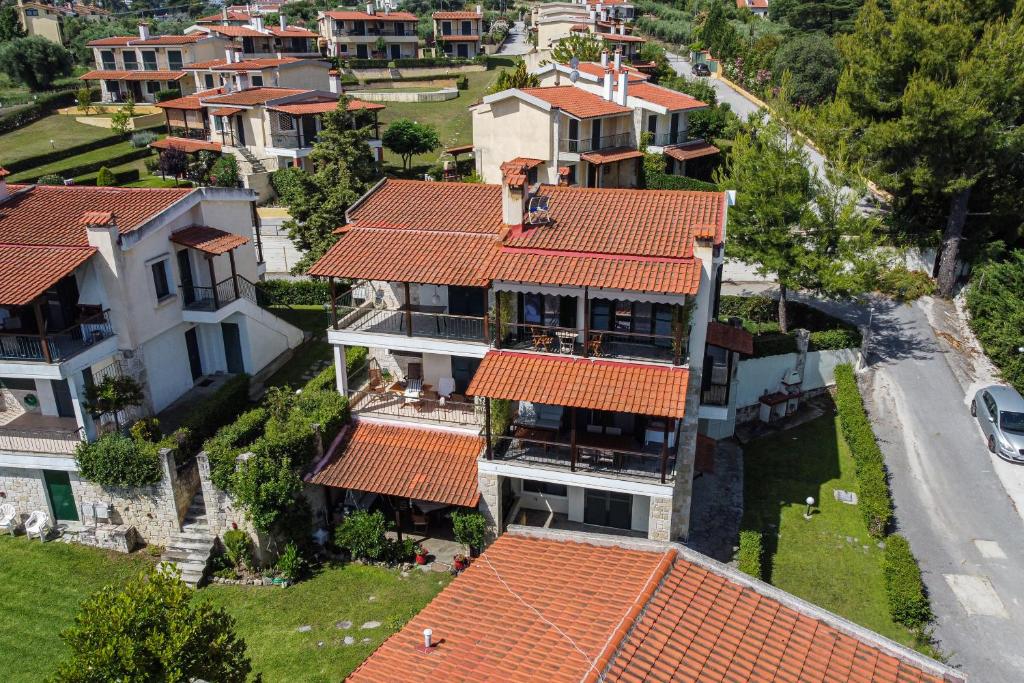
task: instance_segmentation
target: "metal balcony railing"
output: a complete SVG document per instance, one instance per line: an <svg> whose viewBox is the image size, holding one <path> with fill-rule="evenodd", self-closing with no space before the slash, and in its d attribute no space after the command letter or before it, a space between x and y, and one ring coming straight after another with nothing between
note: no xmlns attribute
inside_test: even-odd
<svg viewBox="0 0 1024 683"><path fill-rule="evenodd" d="M66 329L55 332L27 333L0 332L0 359L16 361L38 361L50 363L64 361L114 334L108 315L109 311L105 311L85 318Z"/></svg>
<svg viewBox="0 0 1024 683"><path fill-rule="evenodd" d="M636 143L632 133L626 132L596 138L572 139L566 139L560 140L559 148L561 152L578 153L584 153L606 149L622 147L633 147Z"/></svg>
<svg viewBox="0 0 1024 683"><path fill-rule="evenodd" d="M84 431L80 428L71 429L51 428L33 428L0 426L0 450L20 452L74 454L79 443L84 440Z"/></svg>

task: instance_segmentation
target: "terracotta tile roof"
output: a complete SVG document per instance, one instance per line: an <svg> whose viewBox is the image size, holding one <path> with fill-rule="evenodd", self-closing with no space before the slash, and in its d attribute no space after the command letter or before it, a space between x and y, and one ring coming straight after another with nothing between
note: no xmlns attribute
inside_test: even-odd
<svg viewBox="0 0 1024 683"><path fill-rule="evenodd" d="M30 246L5 244L0 246L0 305L24 305L29 303L66 275L72 272L92 256L97 250L92 247L72 247Z"/></svg>
<svg viewBox="0 0 1024 683"><path fill-rule="evenodd" d="M184 71L157 70L143 71L121 70L92 70L80 76L78 80L106 80L129 81L166 81L179 80L187 76Z"/></svg>
<svg viewBox="0 0 1024 683"><path fill-rule="evenodd" d="M720 152L719 148L702 140L689 142L679 146L671 147L665 149L664 154L672 158L682 161L717 154Z"/></svg>
<svg viewBox="0 0 1024 683"><path fill-rule="evenodd" d="M501 249L495 253L484 268L484 272L490 280L545 284L575 287L591 287L678 294L696 294L700 286L701 261L697 258L648 260L624 257L595 257L506 249Z"/></svg>
<svg viewBox="0 0 1024 683"><path fill-rule="evenodd" d="M588 152L581 154L582 159L596 165L611 163L633 159L643 158L643 152L631 147L620 147L618 148L606 149L598 151Z"/></svg>
<svg viewBox="0 0 1024 683"><path fill-rule="evenodd" d="M736 0L736 4L737 8L748 8L767 9L769 8L769 4L768 0Z"/></svg>
<svg viewBox="0 0 1024 683"><path fill-rule="evenodd" d="M237 62L233 62L229 64L222 60L220 64L210 67L215 70L236 71L257 71L302 61L301 59L293 57L284 57L282 58L250 59Z"/></svg>
<svg viewBox="0 0 1024 683"><path fill-rule="evenodd" d="M309 273L315 276L381 280L455 286L485 286L489 280L480 272L480 264L488 259L498 243L494 236L487 235L419 230L363 229L347 230L325 255L310 268Z"/></svg>
<svg viewBox="0 0 1024 683"><path fill-rule="evenodd" d="M511 237L505 242L509 246L604 254L612 254L672 258L690 258L695 237L711 239L719 234L724 216L725 197L723 193L689 191L574 188L542 185L539 194L549 196L551 224L530 229L521 235Z"/></svg>
<svg viewBox="0 0 1024 683"><path fill-rule="evenodd" d="M411 228L497 234L502 229L501 186L450 182L432 182L388 179L367 197L349 210L349 220L353 225L375 227Z"/></svg>
<svg viewBox="0 0 1024 683"><path fill-rule="evenodd" d="M337 109L338 102L337 99L317 102L288 104L276 105L269 108L273 111L279 111L295 115L319 114ZM381 110L385 109L385 105L361 100L349 99L347 107L347 111L369 110Z"/></svg>
<svg viewBox="0 0 1024 683"><path fill-rule="evenodd" d="M458 506L475 507L479 498L477 474L477 462L486 441L478 436L427 428L373 423L356 420L335 457L321 470L312 476L311 483L338 488L352 489L386 495Z"/></svg>
<svg viewBox="0 0 1024 683"><path fill-rule="evenodd" d="M215 116L231 116L239 113L245 110L233 107L232 107L219 107L210 111L210 115Z"/></svg>
<svg viewBox="0 0 1024 683"><path fill-rule="evenodd" d="M648 83L638 83L630 86L627 91L628 96L642 99L664 107L671 111L678 111L704 108L708 105L686 94Z"/></svg>
<svg viewBox="0 0 1024 683"><path fill-rule="evenodd" d="M604 76L604 69L599 62L582 62L578 65L577 70L602 80ZM622 70L627 73L627 81L631 84L648 80L649 76L638 71L633 67L626 65L622 65ZM612 71L616 84L618 72L613 67Z"/></svg>
<svg viewBox="0 0 1024 683"><path fill-rule="evenodd" d="M592 665L608 648L613 636L629 621L626 616L646 602L669 566L670 554L521 537L505 534L402 629L382 644L347 680L354 683L410 681L515 681L548 682L579 681L601 669ZM431 628L436 646L428 655L418 650L424 628Z"/></svg>
<svg viewBox="0 0 1024 683"><path fill-rule="evenodd" d="M466 394L492 398L535 402L545 404L656 416L681 418L685 415L686 397L689 371L684 368L503 351L490 351L485 356L471 382Z"/></svg>
<svg viewBox="0 0 1024 683"><path fill-rule="evenodd" d="M671 544L653 544L645 549L629 548L621 538L594 536L587 543L567 534L512 527L402 629L383 643L348 679L353 682L481 680L555 683L583 681L698 681L706 683L733 681L828 681L832 683L951 683L965 680L961 673L879 637L871 637L863 629L686 549ZM421 649L425 628L431 629L434 646L428 653Z"/></svg>
<svg viewBox="0 0 1024 683"><path fill-rule="evenodd" d="M716 321L709 321L706 340L708 344L730 350L747 355L753 355L753 335L741 327L737 327Z"/></svg>
<svg viewBox="0 0 1024 683"><path fill-rule="evenodd" d="M184 70L189 71L212 69L228 63L223 57L215 59L198 62L194 62L183 67Z"/></svg>
<svg viewBox="0 0 1024 683"><path fill-rule="evenodd" d="M475 42L480 40L480 36L475 34L461 34L459 35L445 35L437 36L436 39L443 42Z"/></svg>
<svg viewBox="0 0 1024 683"><path fill-rule="evenodd" d="M182 35L172 35L154 36L146 40L132 40L131 46L152 46L193 44L205 39L209 38L208 34L201 32L196 32Z"/></svg>
<svg viewBox="0 0 1024 683"><path fill-rule="evenodd" d="M152 142L149 146L156 149L166 149L175 148L187 153L192 153L200 151L222 152L222 143L189 138L169 137L163 139Z"/></svg>
<svg viewBox="0 0 1024 683"><path fill-rule="evenodd" d="M201 110L202 106L198 95L187 96L159 102L154 105L159 108L186 110Z"/></svg>
<svg viewBox="0 0 1024 683"><path fill-rule="evenodd" d="M434 12L431 17L436 20L481 20L483 16L471 11L447 11L445 12Z"/></svg>
<svg viewBox="0 0 1024 683"><path fill-rule="evenodd" d="M81 221L84 214L100 207L114 215L119 231L125 234L195 190L189 189L152 189L75 186L28 186L10 185L12 195L0 204L0 234L6 244L69 246L88 246L86 230Z"/></svg>
<svg viewBox="0 0 1024 683"><path fill-rule="evenodd" d="M0 178L4 178L10 175L11 173L7 170L4 168L0 167Z"/></svg>
<svg viewBox="0 0 1024 683"><path fill-rule="evenodd" d="M318 33L305 28L290 25L283 29L278 26L272 26L265 28L269 33L277 37L296 37L315 38L320 37Z"/></svg>
<svg viewBox="0 0 1024 683"><path fill-rule="evenodd" d="M246 237L208 226L197 226L193 225L175 232L168 239L177 244L193 248L208 254L217 255L226 253L249 242Z"/></svg>
<svg viewBox="0 0 1024 683"><path fill-rule="evenodd" d="M266 34L258 31L249 26L215 25L210 25L202 27L212 33L216 33L230 37L270 37Z"/></svg>
<svg viewBox="0 0 1024 683"><path fill-rule="evenodd" d="M264 104L271 100L309 92L308 90L265 87L255 87L229 93L202 98L203 105L210 105L254 106Z"/></svg>
<svg viewBox="0 0 1024 683"><path fill-rule="evenodd" d="M378 13L371 15L364 12L354 11L330 11L323 13L328 17L335 20L362 21L416 21L419 19L415 15L408 12L391 12L388 14Z"/></svg>
<svg viewBox="0 0 1024 683"><path fill-rule="evenodd" d="M253 15L247 12L229 11L226 18L229 21L249 21ZM222 13L217 13L195 19L196 23L203 23L218 22L224 20L225 18Z"/></svg>
<svg viewBox="0 0 1024 683"><path fill-rule="evenodd" d="M132 41L138 39L138 36L112 36L93 40L88 42L86 46L93 47L105 47L126 46Z"/></svg>
<svg viewBox="0 0 1024 683"><path fill-rule="evenodd" d="M567 86L556 86L529 88L520 89L525 93L542 100L560 109L577 118L583 119L611 115L632 113L632 109L614 103L606 100L602 97L571 85Z"/></svg>

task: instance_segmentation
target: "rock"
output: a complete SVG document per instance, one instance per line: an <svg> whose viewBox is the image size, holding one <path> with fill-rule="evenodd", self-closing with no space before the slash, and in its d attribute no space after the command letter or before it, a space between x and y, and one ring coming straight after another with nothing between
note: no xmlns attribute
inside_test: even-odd
<svg viewBox="0 0 1024 683"><path fill-rule="evenodd" d="M366 629L373 629L377 628L381 626L381 622L377 621L369 621L362 624L360 628L365 630Z"/></svg>
<svg viewBox="0 0 1024 683"><path fill-rule="evenodd" d="M377 597L372 595L368 597L369 602L375 602L377 599Z"/></svg>
<svg viewBox="0 0 1024 683"><path fill-rule="evenodd" d="M318 642L317 646L321 648L324 647L324 641L318 641Z"/></svg>
<svg viewBox="0 0 1024 683"><path fill-rule="evenodd" d="M880 541L876 544L878 548L884 550L886 546L885 542L884 541Z"/></svg>
<svg viewBox="0 0 1024 683"><path fill-rule="evenodd" d="M335 627L340 630L345 630L350 629L353 625L351 621L346 620L342 621L336 622Z"/></svg>
<svg viewBox="0 0 1024 683"><path fill-rule="evenodd" d="M410 572L406 570L400 573L401 578L407 578L410 576Z"/></svg>
<svg viewBox="0 0 1024 683"><path fill-rule="evenodd" d="M353 645L355 642L355 638L351 636L345 636L343 641L345 645Z"/></svg>
<svg viewBox="0 0 1024 683"><path fill-rule="evenodd" d="M368 638L363 638L360 642L363 644L367 644L371 642L371 639L367 637Z"/></svg>
<svg viewBox="0 0 1024 683"><path fill-rule="evenodd" d="M303 633L310 632L312 629L311 625L303 625L298 627L297 631L301 633Z"/></svg>
<svg viewBox="0 0 1024 683"><path fill-rule="evenodd" d="M855 541L855 539L854 538L850 536L846 536L845 539L847 543L854 543Z"/></svg>

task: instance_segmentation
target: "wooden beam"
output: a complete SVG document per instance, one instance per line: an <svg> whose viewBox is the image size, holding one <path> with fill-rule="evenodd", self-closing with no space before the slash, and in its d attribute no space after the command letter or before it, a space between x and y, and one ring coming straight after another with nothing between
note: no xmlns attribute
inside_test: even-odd
<svg viewBox="0 0 1024 683"><path fill-rule="evenodd" d="M41 347L42 354L45 362L50 363L52 362L51 356L45 331L45 323L41 308L41 302L38 298L33 302L34 311Z"/></svg>
<svg viewBox="0 0 1024 683"><path fill-rule="evenodd" d="M207 260L208 264L211 283L211 288L214 305L214 309L216 310L220 308L219 299L217 291L217 286L213 257L207 256Z"/></svg>
<svg viewBox="0 0 1024 683"><path fill-rule="evenodd" d="M239 288L235 260L233 254L233 249L228 251L229 261L235 299L240 298Z"/></svg>

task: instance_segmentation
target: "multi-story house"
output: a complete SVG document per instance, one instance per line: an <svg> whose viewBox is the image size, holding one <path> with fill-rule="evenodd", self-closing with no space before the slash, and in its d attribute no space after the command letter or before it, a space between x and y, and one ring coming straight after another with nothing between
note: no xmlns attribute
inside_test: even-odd
<svg viewBox="0 0 1024 683"><path fill-rule="evenodd" d="M530 160L506 161L501 185L384 180L350 208L338 242L309 272L330 280L334 294L328 339L334 347L338 390L349 397L356 424L346 445L312 475L311 481L341 492L331 499L358 506L368 493L386 497L397 511L413 506L423 512L446 505L479 506L497 530L510 518L543 525L569 523L626 529L664 540L687 536L692 479L702 437L698 437L708 329L716 305L730 193L596 189L530 184ZM369 347L369 367L349 371L344 361L348 346Z"/></svg>
<svg viewBox="0 0 1024 683"><path fill-rule="evenodd" d="M573 34L593 34L607 42L612 49L620 48L629 59L639 52L644 40L631 34L631 24L635 16L635 9L630 2L606 2L588 3L584 1L579 3L565 2L546 3L535 6L531 14L531 30L537 33L537 44L540 50L550 50L556 43Z"/></svg>
<svg viewBox="0 0 1024 683"><path fill-rule="evenodd" d="M434 39L437 46L446 56L461 58L472 58L482 52L482 37L484 33L482 5L477 5L475 11L453 11L435 12L432 16L434 28Z"/></svg>
<svg viewBox="0 0 1024 683"><path fill-rule="evenodd" d="M76 3L51 4L47 3L18 0L16 8L20 25L27 35L42 37L58 44L64 44L66 40L64 32L64 21L66 17L76 17L89 21L99 21L110 17L110 12L102 8L84 4Z"/></svg>
<svg viewBox="0 0 1024 683"><path fill-rule="evenodd" d="M288 25L284 14L278 16L278 25L266 26L263 15L251 14L247 23L237 24L230 22L226 24L198 23L186 29L185 35L205 34L218 36L229 41L236 50L242 52L242 59L294 57L321 57L318 45L318 34L306 28Z"/></svg>
<svg viewBox="0 0 1024 683"><path fill-rule="evenodd" d="M150 36L148 22L139 22L139 36L117 36L90 41L87 45L93 49L96 68L80 77L83 81L99 81L101 88L101 101L106 102L121 102L131 97L136 102L155 102L157 93L168 90L178 90L184 95L194 92L194 87L184 68L194 62L214 59L223 54L229 43L225 39L204 33L195 33L184 35Z"/></svg>
<svg viewBox="0 0 1024 683"><path fill-rule="evenodd" d="M78 521L83 504L74 453L79 441L91 440L111 427L109 416L93 416L84 404L84 390L112 373L130 375L144 388L144 413L157 414L184 395L227 374L258 373L303 340L303 332L256 304L254 284L263 271L253 221L255 196L246 189L144 189L6 185L6 171L0 170L0 230L5 235L0 251L0 488L21 514L40 509L59 521Z"/></svg>
<svg viewBox="0 0 1024 683"><path fill-rule="evenodd" d="M768 18L769 14L769 0L736 0L736 5L738 9L744 9L748 10L756 16L763 18Z"/></svg>
<svg viewBox="0 0 1024 683"><path fill-rule="evenodd" d="M265 86L313 89L327 89L330 85L330 63L326 60L291 57L247 58L236 48L228 48L223 57L203 62L195 62L184 69L193 77L195 92L232 85L236 89Z"/></svg>
<svg viewBox="0 0 1024 683"><path fill-rule="evenodd" d="M500 182L503 161L511 155L535 160L530 177L548 184L560 183L588 187L638 187L643 153L637 148L642 134L647 133L649 151L667 155L697 155L697 143L706 152L705 143L688 138L688 113L708 106L688 95L649 83L645 75L621 63L618 52L612 62L605 51L601 63L580 63L575 71L566 65L549 64L535 71L542 81L539 87L508 90L485 96L479 104L472 106L474 154L477 172L488 182ZM673 172L685 173L685 158L672 167ZM713 154L718 149L706 144Z"/></svg>
<svg viewBox="0 0 1024 683"><path fill-rule="evenodd" d="M372 58L395 59L415 58L418 54L417 17L410 12L392 11L389 6L378 10L373 3L367 3L365 12L353 10L318 11L319 36L327 42L328 55L345 59L365 59Z"/></svg>

